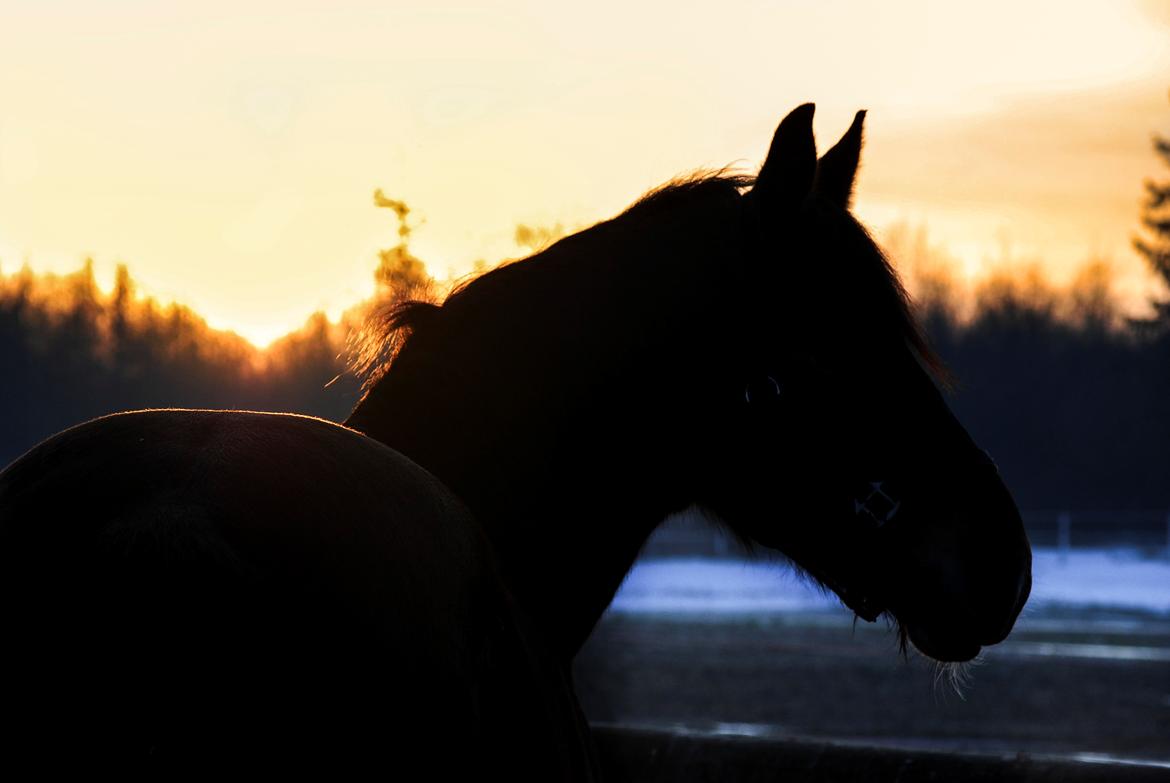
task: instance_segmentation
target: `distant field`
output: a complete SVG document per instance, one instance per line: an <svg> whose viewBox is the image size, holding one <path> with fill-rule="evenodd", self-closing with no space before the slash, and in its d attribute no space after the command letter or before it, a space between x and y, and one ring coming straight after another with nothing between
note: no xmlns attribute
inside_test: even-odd
<svg viewBox="0 0 1170 783"><path fill-rule="evenodd" d="M936 681L935 666L914 655L906 662L898 655L895 636L880 625L852 624L850 616L826 603L789 611L695 611L620 611L607 614L576 663L579 694L590 720L660 727L672 726L737 734L847 739L908 747L1043 754L1103 755L1170 762L1170 614L1115 606L1051 604L1023 619L1008 641L987 651L981 663L970 669L970 681L960 698L948 684ZM704 595L703 585L696 584L690 598Z"/></svg>

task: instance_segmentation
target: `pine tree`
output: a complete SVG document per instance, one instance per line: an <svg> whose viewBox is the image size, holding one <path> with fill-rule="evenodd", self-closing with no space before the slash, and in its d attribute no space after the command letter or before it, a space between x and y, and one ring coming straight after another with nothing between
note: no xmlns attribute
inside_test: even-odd
<svg viewBox="0 0 1170 783"><path fill-rule="evenodd" d="M1146 195L1141 220L1150 237L1139 236L1134 239L1134 247L1146 260L1157 275L1170 287L1170 181L1145 181ZM1155 298L1152 303L1156 313L1155 317L1142 323L1164 337L1170 335L1170 299ZM1170 167L1170 138L1155 134L1153 143L1156 154L1166 165Z"/></svg>
<svg viewBox="0 0 1170 783"><path fill-rule="evenodd" d="M375 278L378 288L376 297L383 302L390 301L395 302L426 295L433 284L424 263L409 251L409 239L414 228L406 221L411 209L405 202L388 198L379 187L374 194L375 207L391 209L397 217L399 242L395 247L378 251L379 264L375 271Z"/></svg>

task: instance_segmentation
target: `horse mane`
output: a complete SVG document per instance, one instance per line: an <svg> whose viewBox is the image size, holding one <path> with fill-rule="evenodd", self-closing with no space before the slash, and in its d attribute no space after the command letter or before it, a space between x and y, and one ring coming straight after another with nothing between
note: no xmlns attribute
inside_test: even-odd
<svg viewBox="0 0 1170 783"><path fill-rule="evenodd" d="M898 329L907 344L922 363L929 374L947 391L953 390L956 384L954 374L934 349L916 313L917 306L912 297L905 287L894 265L865 228L860 226L878 258L892 292Z"/></svg>
<svg viewBox="0 0 1170 783"><path fill-rule="evenodd" d="M616 217L599 222L528 256L505 261L491 269L459 281L440 302L430 291L408 291L375 308L351 344L350 368L362 381L363 391L368 392L388 371L413 334L435 325L448 306L465 298L470 291L488 288L506 289L508 280L517 271L565 249L568 243L583 243L596 236L619 227L641 224L644 219L673 213L685 207L690 212L700 205L706 214L717 214L711 207L737 200L756 181L754 176L723 170L700 170L673 179L649 191ZM894 311L897 331L935 380L947 390L953 386L953 376L932 347L915 314L915 305L892 263L864 227L849 215L849 220L860 234L864 247L856 248L873 257L877 268L876 282L884 289L882 293Z"/></svg>
<svg viewBox="0 0 1170 783"><path fill-rule="evenodd" d="M616 217L602 221L566 237L528 256L507 260L490 269L461 279L440 302L426 291L410 291L374 308L350 345L350 368L362 381L363 390L368 391L384 376L412 335L432 324L447 306L464 298L471 289L480 289L502 281L518 267L536 262L566 244L586 240L613 227L672 212L681 206L701 203L724 202L735 199L755 182L755 177L724 169L700 170L677 177L649 191Z"/></svg>
<svg viewBox="0 0 1170 783"><path fill-rule="evenodd" d="M375 306L362 325L349 339L349 370L362 381L362 391L369 391L387 372L411 334L418 328L434 319L441 311L442 305L429 299L396 298Z"/></svg>
<svg viewBox="0 0 1170 783"><path fill-rule="evenodd" d="M898 332L932 377L947 391L953 390L956 384L955 376L933 347L916 313L917 305L905 286L893 263L864 226L856 223L877 259L893 303Z"/></svg>

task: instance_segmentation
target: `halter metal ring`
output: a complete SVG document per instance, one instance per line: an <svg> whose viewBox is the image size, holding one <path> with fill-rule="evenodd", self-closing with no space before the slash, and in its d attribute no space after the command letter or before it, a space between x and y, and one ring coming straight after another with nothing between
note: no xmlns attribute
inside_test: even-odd
<svg viewBox="0 0 1170 783"><path fill-rule="evenodd" d="M763 382L767 383L771 385L772 396L777 399L782 396L782 385L773 376L769 375L764 377ZM753 383L749 382L745 387L744 395L745 401L749 404L753 404Z"/></svg>

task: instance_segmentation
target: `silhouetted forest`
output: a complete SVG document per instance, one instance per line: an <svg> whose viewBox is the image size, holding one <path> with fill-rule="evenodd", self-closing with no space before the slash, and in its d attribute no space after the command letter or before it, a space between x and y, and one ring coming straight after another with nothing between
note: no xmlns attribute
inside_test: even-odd
<svg viewBox="0 0 1170 783"><path fill-rule="evenodd" d="M1089 262L1068 288L1056 288L1033 266L989 276L964 293L945 267L917 264L924 252L904 235L887 244L895 258L908 259L907 284L916 295L920 316L933 344L957 379L950 403L978 443L993 455L1022 508L1033 510L1170 510L1170 330L1154 327L1154 322L1124 317L1113 295L1108 264Z"/></svg>
<svg viewBox="0 0 1170 783"><path fill-rule="evenodd" d="M69 276L35 275L27 268L0 278L0 360L4 381L0 386L0 462L7 463L42 438L68 426L105 413L146 407L196 407L299 411L332 418L343 416L356 397L352 377L325 387L341 370L344 329L317 313L301 328L261 351L233 333L212 330L192 309L135 296L133 280L125 266L118 267L114 290L105 294L95 283L91 262Z"/></svg>
<svg viewBox="0 0 1170 783"><path fill-rule="evenodd" d="M91 260L70 275L35 275L27 266L13 274L0 274L0 434L0 466L8 463L45 437L87 419L117 411L156 407L230 408L304 413L338 421L346 416L360 394L360 380L350 369L352 359L376 360L358 339L363 321L377 308L430 286L424 265L407 250L409 207L375 192L374 205L394 211L399 223L399 245L381 252L374 273L376 292L370 300L356 304L336 324L316 312L302 326L261 351L234 333L212 329L196 312L180 304L163 305L152 298L139 296L127 266L118 266L112 291L102 292L95 281Z"/></svg>
<svg viewBox="0 0 1170 783"><path fill-rule="evenodd" d="M1108 266L1090 263L1071 286L1058 290L1033 268L993 276L964 292L919 236L905 229L891 232L885 244L903 269L933 343L958 379L952 404L977 441L992 453L1024 509L1170 509L1170 334L1165 307L1150 321L1123 318L1111 292ZM98 290L90 263L67 276L36 275L26 268L0 277L0 412L0 463L6 463L46 436L88 418L119 410L171 406L293 411L341 420L358 397L359 381L346 369L353 335L369 310L387 299L433 286L422 263L408 251L407 206L377 193L374 201L399 216L400 244L381 253L375 272L379 294L349 311L338 325L315 313L304 325L261 352L233 333L212 330L193 310L137 296L129 270L120 266L112 292ZM1156 216L1146 216L1154 238L1142 240L1145 247L1162 248ZM537 229L517 231L517 244L527 244Z"/></svg>
<svg viewBox="0 0 1170 783"><path fill-rule="evenodd" d="M928 332L961 381L953 406L974 437L994 455L1023 509L1170 509L1170 298L1170 181L1149 180L1134 246L1163 286L1151 300L1151 317L1123 319L1112 294L1108 264L1088 263L1067 291L1055 292L1034 268L991 277L975 289L970 315L965 320L954 295L954 285L943 270L920 264L915 287ZM1170 139L1155 134L1153 150L1163 164L1170 167ZM923 242L903 242L904 248L893 248L896 259L923 255Z"/></svg>

